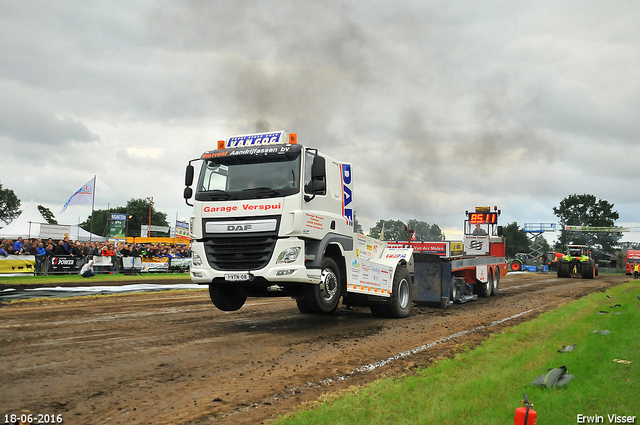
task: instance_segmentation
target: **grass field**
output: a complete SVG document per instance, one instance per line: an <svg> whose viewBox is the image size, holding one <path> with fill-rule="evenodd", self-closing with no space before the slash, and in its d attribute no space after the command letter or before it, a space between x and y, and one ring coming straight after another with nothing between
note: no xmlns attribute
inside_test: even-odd
<svg viewBox="0 0 640 425"><path fill-rule="evenodd" d="M640 280L613 287L605 293L595 293L495 335L473 350L468 350L450 359L444 359L432 366L402 378L381 380L364 387L355 387L346 392L318 403L310 410L302 410L274 422L283 425L306 424L451 424L513 424L515 408L520 407L525 391L538 415L537 424L616 423L640 423L640 298ZM530 383L549 368L567 366L568 373L576 376L564 389L533 388ZM575 352L559 353L563 346L577 344ZM608 336L592 332L610 330Z"/></svg>

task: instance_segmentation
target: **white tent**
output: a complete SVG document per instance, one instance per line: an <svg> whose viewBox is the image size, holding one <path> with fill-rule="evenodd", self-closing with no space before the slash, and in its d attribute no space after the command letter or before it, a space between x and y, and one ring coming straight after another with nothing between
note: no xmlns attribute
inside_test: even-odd
<svg viewBox="0 0 640 425"><path fill-rule="evenodd" d="M21 214L8 225L0 229L0 238L3 238L15 240L21 236L24 238L39 238L41 233L41 224L47 224L47 220L42 215L38 209L35 202L32 200L23 206ZM76 225L64 226L69 228L69 238L72 240L89 241L87 240L98 241L104 241L106 238L88 232Z"/></svg>

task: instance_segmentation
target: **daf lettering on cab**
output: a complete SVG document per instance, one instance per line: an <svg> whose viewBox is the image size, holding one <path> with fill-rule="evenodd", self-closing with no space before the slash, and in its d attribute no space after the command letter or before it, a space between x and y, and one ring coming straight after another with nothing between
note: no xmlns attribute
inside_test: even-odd
<svg viewBox="0 0 640 425"><path fill-rule="evenodd" d="M192 246L191 278L193 282L208 286L212 302L219 309L230 312L240 309L249 297L293 297L302 313L331 314L338 308L340 298L347 306L367 306L376 315L401 318L409 316L414 303L436 304L442 307L497 293L499 280L507 271L501 227L497 225L498 210L478 209L464 221L469 230L463 241L436 242L425 252L409 243L398 246L354 233L354 195L352 166L297 143L297 135L286 131L235 136L218 142L218 148L204 153L187 165L184 198L194 208L190 223ZM484 235L471 234L472 222L486 228ZM196 180L194 162L200 161L202 166Z"/></svg>

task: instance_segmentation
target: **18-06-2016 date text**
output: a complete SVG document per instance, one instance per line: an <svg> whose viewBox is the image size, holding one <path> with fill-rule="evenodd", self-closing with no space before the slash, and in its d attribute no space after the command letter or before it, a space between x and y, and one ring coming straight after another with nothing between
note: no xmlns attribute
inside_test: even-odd
<svg viewBox="0 0 640 425"><path fill-rule="evenodd" d="M4 414L4 424L20 424L18 423L27 424L58 424L63 423L63 419L62 414L39 414L24 413L20 414Z"/></svg>

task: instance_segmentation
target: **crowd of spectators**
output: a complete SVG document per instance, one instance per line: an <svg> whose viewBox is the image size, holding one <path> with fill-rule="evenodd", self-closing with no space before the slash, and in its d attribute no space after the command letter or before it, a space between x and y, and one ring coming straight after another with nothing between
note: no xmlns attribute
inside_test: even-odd
<svg viewBox="0 0 640 425"><path fill-rule="evenodd" d="M157 258L167 257L172 258L190 258L190 251L187 245L174 245L154 243L150 244L130 244L122 242L101 242L89 241L85 242L73 241L67 237L55 241L49 238L46 242L39 238L27 239L20 237L15 242L9 239L2 239L0 243L0 256L16 255L57 256L72 256L76 257L99 256L134 257Z"/></svg>

